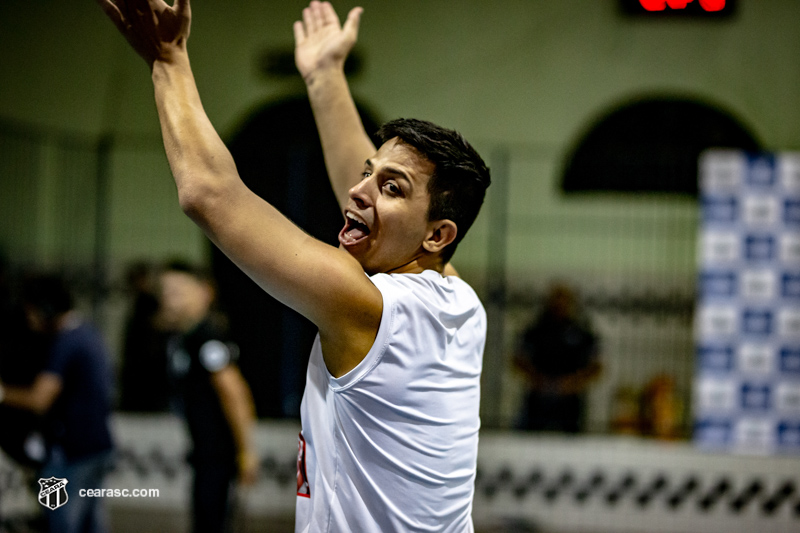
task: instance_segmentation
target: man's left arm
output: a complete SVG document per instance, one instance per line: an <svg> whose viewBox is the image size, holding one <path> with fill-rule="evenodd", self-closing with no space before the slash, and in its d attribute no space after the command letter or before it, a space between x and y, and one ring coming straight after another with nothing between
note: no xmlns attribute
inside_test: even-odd
<svg viewBox="0 0 800 533"><path fill-rule="evenodd" d="M225 416L231 428L237 450L237 463L240 481L248 485L253 483L257 476L259 461L253 442L252 435L255 422L255 412L253 399L249 387L237 367L229 365L211 374L211 382L219 398Z"/></svg>
<svg viewBox="0 0 800 533"><path fill-rule="evenodd" d="M32 385L28 387L14 386L10 386L0 383L0 388L2 396L0 403L14 407L31 411L40 415L46 413L53 404L61 392L63 387L62 377L57 374L49 372L41 372L35 379Z"/></svg>

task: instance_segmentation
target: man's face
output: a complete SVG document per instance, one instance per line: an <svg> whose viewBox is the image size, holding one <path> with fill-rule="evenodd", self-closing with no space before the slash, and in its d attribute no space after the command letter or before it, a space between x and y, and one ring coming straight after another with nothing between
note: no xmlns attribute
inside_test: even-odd
<svg viewBox="0 0 800 533"><path fill-rule="evenodd" d="M160 277L161 288L160 295L160 316L165 326L182 331L186 331L201 321L209 311L213 295L212 290L208 284L187 273L178 271L166 271Z"/></svg>
<svg viewBox="0 0 800 533"><path fill-rule="evenodd" d="M434 170L434 164L422 156L412 147L394 138L382 145L376 154L365 162L364 179L349 190L349 201L345 211L346 223L339 235L339 243L359 261L368 274L383 272L401 272L408 271L410 263L424 254L422 243L429 231L428 212L430 197L428 191L428 182Z"/></svg>

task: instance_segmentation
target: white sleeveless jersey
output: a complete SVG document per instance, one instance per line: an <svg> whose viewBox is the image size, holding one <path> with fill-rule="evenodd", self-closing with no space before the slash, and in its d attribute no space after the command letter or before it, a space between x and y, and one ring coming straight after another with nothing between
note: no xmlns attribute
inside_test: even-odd
<svg viewBox="0 0 800 533"><path fill-rule="evenodd" d="M302 428L298 458L298 493L296 507L296 532L473 532L471 516L478 447L480 376L486 333L486 314L475 292L464 281L428 270L420 274L380 274L370 277L383 296L383 312L380 327L371 350L356 368L339 378L330 376L323 359L318 335L312 349L301 410Z"/></svg>

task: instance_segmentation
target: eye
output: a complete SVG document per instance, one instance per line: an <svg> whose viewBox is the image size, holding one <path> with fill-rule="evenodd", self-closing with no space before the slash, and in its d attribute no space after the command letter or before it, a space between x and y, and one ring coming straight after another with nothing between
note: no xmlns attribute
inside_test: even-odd
<svg viewBox="0 0 800 533"><path fill-rule="evenodd" d="M398 196L402 194L402 190L392 181L389 181L384 184L384 187L390 194Z"/></svg>
<svg viewBox="0 0 800 533"><path fill-rule="evenodd" d="M362 175L362 179L365 179L371 176L372 174L372 172L368 170L362 172L361 177Z"/></svg>

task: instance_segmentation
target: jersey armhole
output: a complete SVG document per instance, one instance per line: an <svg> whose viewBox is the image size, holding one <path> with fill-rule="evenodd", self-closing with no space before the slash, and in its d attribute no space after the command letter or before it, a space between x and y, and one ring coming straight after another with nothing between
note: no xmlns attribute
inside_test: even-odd
<svg viewBox="0 0 800 533"><path fill-rule="evenodd" d="M396 290L392 284L390 276L385 274L377 274L369 278L379 290L383 301L383 306L381 320L376 337L369 351L358 365L339 378L335 378L327 371L330 387L334 390L342 390L352 386L365 377L381 360L391 336L397 304Z"/></svg>

